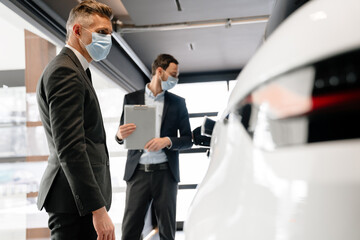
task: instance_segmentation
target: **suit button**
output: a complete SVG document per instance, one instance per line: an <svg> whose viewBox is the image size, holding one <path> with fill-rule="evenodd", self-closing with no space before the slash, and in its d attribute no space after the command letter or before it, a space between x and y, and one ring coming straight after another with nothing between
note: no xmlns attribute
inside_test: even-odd
<svg viewBox="0 0 360 240"><path fill-rule="evenodd" d="M78 199L79 199L79 195L76 195L75 198Z"/></svg>
<svg viewBox="0 0 360 240"><path fill-rule="evenodd" d="M139 150L140 153L144 152L142 151L144 150Z"/></svg>
<svg viewBox="0 0 360 240"><path fill-rule="evenodd" d="M109 161L108 162L107 160L106 165L109 166Z"/></svg>

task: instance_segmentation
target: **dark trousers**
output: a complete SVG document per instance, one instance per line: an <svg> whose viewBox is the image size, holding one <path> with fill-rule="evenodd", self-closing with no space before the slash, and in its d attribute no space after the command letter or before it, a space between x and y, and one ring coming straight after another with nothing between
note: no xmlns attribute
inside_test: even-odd
<svg viewBox="0 0 360 240"><path fill-rule="evenodd" d="M81 217L77 214L61 213L49 213L49 219L48 223L51 231L51 240L97 240L97 234L94 228L92 218L92 213Z"/></svg>
<svg viewBox="0 0 360 240"><path fill-rule="evenodd" d="M176 181L173 178L169 169L165 170L160 170L152 172L146 172L138 169L127 183L126 196L126 203L122 227L122 240L139 240L144 226L144 219L150 203L152 200L152 206L156 217L159 230L160 240L174 240L176 229L176 201L178 185Z"/></svg>

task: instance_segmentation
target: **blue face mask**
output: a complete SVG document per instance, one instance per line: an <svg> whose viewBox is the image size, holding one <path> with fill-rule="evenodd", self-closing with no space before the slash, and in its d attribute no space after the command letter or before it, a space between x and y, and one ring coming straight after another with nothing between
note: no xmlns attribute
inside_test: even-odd
<svg viewBox="0 0 360 240"><path fill-rule="evenodd" d="M90 44L86 45L84 44L87 51L91 58L95 61L100 61L106 58L110 51L112 44L111 35L107 34L102 34L94 32L92 32L92 41ZM90 31L85 28L87 31Z"/></svg>
<svg viewBox="0 0 360 240"><path fill-rule="evenodd" d="M167 81L161 81L161 86L163 91L169 90L173 88L178 82L178 78L173 77L169 75Z"/></svg>

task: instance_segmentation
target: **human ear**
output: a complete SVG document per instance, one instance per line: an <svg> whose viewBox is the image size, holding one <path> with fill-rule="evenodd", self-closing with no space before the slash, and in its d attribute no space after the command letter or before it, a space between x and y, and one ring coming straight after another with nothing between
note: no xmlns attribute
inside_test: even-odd
<svg viewBox="0 0 360 240"><path fill-rule="evenodd" d="M161 74L163 70L161 67L158 67L157 70L159 74Z"/></svg>
<svg viewBox="0 0 360 240"><path fill-rule="evenodd" d="M73 28L73 32L76 36L80 36L80 25L78 24L74 24Z"/></svg>

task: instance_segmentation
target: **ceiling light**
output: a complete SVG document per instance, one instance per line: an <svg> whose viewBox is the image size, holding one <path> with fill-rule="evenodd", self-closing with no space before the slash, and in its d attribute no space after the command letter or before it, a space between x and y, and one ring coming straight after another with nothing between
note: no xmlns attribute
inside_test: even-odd
<svg viewBox="0 0 360 240"><path fill-rule="evenodd" d="M175 0L177 8L178 11L182 11L181 4L180 6L180 1L179 0Z"/></svg>
<svg viewBox="0 0 360 240"><path fill-rule="evenodd" d="M189 44L189 49L192 51L194 51L194 47L192 43Z"/></svg>

